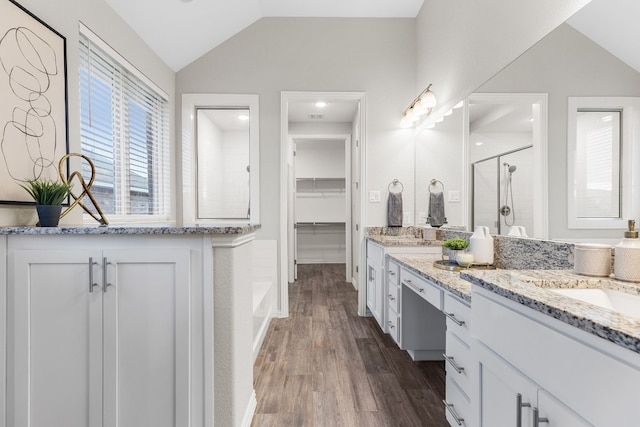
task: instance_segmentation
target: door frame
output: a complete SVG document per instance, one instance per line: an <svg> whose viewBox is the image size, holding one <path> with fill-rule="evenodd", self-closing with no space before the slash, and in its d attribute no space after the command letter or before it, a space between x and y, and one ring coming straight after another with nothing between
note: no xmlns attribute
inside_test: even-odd
<svg viewBox="0 0 640 427"><path fill-rule="evenodd" d="M360 267L356 276L358 295L358 315L366 315L366 292L362 287L365 268L362 267L365 260L364 231L364 224L366 224L365 196L366 182L366 120L366 101L364 92L281 91L281 142L280 153L281 157L280 172L280 268L280 298L279 317L289 317L289 304L288 299L290 238L291 234L289 230L294 225L291 217L288 167L290 147L293 140L289 134L288 111L289 102L321 98L331 101L354 101L359 102L358 114L359 130L360 170L359 176L353 176L350 169L351 181L358 181L360 196L358 201L360 208L360 214L355 224L350 225L357 228L357 240L352 242L356 254L351 261ZM352 136L352 144L356 142Z"/></svg>
<svg viewBox="0 0 640 427"><path fill-rule="evenodd" d="M297 150L296 143L301 140L305 141L322 140L326 140L343 141L345 152L345 201L346 217L345 219L346 269L345 273L346 281L351 282L352 262L353 263L351 249L352 241L351 228L352 224L351 213L351 204L352 190L350 184L352 180L351 161L351 148L352 138L350 134L289 134L292 146L287 148ZM288 249L288 280L297 279L297 275L296 266L294 261L297 260L297 237L293 240L294 250ZM293 201L291 197L287 198L294 205L289 207L291 213L293 211L293 221L288 221L287 225L289 234L297 235L294 225L295 223L295 203L296 190L294 182L288 182L287 191L293 194ZM295 162L295 155L293 159L294 171L293 179L296 179ZM287 243L291 244L292 240L290 237Z"/></svg>

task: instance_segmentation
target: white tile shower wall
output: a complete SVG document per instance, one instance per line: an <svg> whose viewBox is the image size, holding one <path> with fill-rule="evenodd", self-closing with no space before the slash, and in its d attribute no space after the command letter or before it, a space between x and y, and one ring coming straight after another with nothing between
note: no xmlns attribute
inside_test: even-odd
<svg viewBox="0 0 640 427"><path fill-rule="evenodd" d="M199 164L206 167L198 167L198 180L197 185L199 190L198 209L198 217L203 218L216 218L218 214L216 200L220 200L222 185L222 175L221 171L223 154L222 145L222 134L219 128L209 119L203 114L199 114L198 121L198 142L199 140L198 152Z"/></svg>
<svg viewBox="0 0 640 427"><path fill-rule="evenodd" d="M247 170L249 163L249 135L248 131L224 131L223 136L222 156L225 160L221 167L222 177L222 185L224 188L222 202L226 216L230 218L247 218L249 207L249 173Z"/></svg>

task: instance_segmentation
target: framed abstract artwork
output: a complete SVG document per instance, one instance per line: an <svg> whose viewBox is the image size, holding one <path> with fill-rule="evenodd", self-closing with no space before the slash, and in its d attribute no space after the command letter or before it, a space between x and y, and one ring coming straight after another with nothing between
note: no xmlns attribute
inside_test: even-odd
<svg viewBox="0 0 640 427"><path fill-rule="evenodd" d="M66 38L12 0L0 0L0 204L33 204L31 197L20 185L29 179L58 179L58 162L68 151L67 77L66 70Z"/></svg>

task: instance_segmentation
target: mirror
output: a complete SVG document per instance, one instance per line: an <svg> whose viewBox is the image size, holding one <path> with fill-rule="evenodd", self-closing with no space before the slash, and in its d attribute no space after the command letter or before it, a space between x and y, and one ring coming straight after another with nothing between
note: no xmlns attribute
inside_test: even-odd
<svg viewBox="0 0 640 427"><path fill-rule="evenodd" d="M639 6L628 0L593 0L573 17L548 35L476 90L479 93L548 93L548 152L541 157L548 162L547 173L541 179L548 191L548 206L542 214L548 225L548 238L556 240L613 243L619 241L622 235L620 230L570 228L568 221L568 208L569 188L567 176L568 164L567 128L568 120L568 98L575 96L603 96L640 97L640 61L635 62L624 55L625 51L637 52L632 43L637 37L621 35L620 31L626 32L628 17L633 16ZM464 154L453 148L445 157L451 169L457 160L460 165L459 173L465 173L462 165L470 165L470 159L463 159ZM429 173L422 170L425 158L421 157L416 163L416 186L418 194L426 189L419 177ZM598 37L607 34L616 43L610 46ZM464 191L463 197L469 207L472 203L470 191ZM465 225L471 225L471 208L468 209ZM623 172L622 179L629 183L630 175ZM417 196L417 212L422 210ZM626 59L621 60L611 52ZM464 132L460 129L461 140Z"/></svg>
<svg viewBox="0 0 640 427"><path fill-rule="evenodd" d="M177 205L182 207L177 220L184 225L207 225L258 224L260 220L259 161L259 124L258 95L208 94L184 94L182 98L182 202Z"/></svg>
<svg viewBox="0 0 640 427"><path fill-rule="evenodd" d="M196 110L196 120L197 196L197 219L249 219L251 210L250 201L250 133L249 129L250 115L248 108L198 108Z"/></svg>

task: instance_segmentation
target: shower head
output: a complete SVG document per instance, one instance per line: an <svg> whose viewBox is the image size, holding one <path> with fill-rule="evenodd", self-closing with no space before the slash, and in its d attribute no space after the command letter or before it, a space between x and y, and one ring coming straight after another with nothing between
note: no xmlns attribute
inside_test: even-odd
<svg viewBox="0 0 640 427"><path fill-rule="evenodd" d="M515 165L509 165L506 161L505 163L504 161L503 166L508 168L508 172L511 173L515 172L517 168Z"/></svg>

